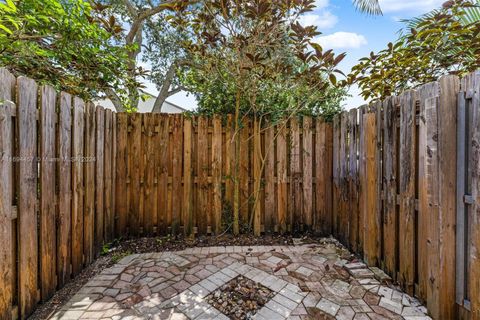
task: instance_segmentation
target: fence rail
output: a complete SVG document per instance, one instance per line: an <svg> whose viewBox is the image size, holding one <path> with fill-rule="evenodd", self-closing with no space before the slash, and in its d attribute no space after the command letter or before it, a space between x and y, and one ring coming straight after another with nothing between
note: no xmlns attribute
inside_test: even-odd
<svg viewBox="0 0 480 320"><path fill-rule="evenodd" d="M65 93L58 94L50 86L40 86L30 79L21 77L17 79L4 69L0 69L0 272L0 319L25 318L34 310L38 302L48 300L54 293L95 259L103 243L113 240L113 233L109 232L114 223L113 217L114 197L113 188L115 176L113 170L115 148L113 130L117 116L109 110L105 110Z"/></svg>

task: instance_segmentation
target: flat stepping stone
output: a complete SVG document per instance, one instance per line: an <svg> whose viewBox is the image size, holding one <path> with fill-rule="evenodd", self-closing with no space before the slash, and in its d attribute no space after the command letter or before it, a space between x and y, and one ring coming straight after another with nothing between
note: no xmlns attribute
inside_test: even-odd
<svg viewBox="0 0 480 320"><path fill-rule="evenodd" d="M374 273L374 277L381 282L387 281L391 281L393 279L382 270L376 267L370 267L370 270Z"/></svg>
<svg viewBox="0 0 480 320"><path fill-rule="evenodd" d="M369 269L348 269L349 273L355 278L360 279L366 278L370 278L374 277L374 273Z"/></svg>

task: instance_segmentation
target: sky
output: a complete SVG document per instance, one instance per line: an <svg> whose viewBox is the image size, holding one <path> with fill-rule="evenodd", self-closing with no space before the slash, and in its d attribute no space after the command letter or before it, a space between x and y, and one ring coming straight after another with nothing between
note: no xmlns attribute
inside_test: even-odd
<svg viewBox="0 0 480 320"><path fill-rule="evenodd" d="M332 49L338 54L346 51L347 56L341 64L340 69L347 74L360 58L369 55L371 51L375 52L384 49L388 43L397 40L398 32L403 25L400 20L418 16L442 5L445 0L380 0L381 7L383 12L383 16L371 16L358 12L353 5L351 0L316 0L317 9L302 17L302 23L308 25L316 25L322 34L314 40L321 44L324 49ZM167 99L171 102L191 110L196 107L196 101L192 95L188 96L184 91ZM348 109L357 107L366 102L358 94L358 89L354 86L348 94L353 95L345 101L344 107ZM146 84L149 92L156 93L156 88L150 84Z"/></svg>

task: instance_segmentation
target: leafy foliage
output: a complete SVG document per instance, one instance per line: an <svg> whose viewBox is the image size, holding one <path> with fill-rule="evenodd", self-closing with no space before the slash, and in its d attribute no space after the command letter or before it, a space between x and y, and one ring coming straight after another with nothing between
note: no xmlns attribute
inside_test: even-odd
<svg viewBox="0 0 480 320"><path fill-rule="evenodd" d="M354 4L360 11L365 12L371 14L378 15L382 13L379 2L378 0L353 0Z"/></svg>
<svg viewBox="0 0 480 320"><path fill-rule="evenodd" d="M159 92L155 99L153 112L160 112L165 99L181 90L177 75L185 66L183 62L185 55L183 48L180 44L184 39L185 34L180 32L169 23L169 18L175 15L175 9L196 0L97 0L108 7L108 12L115 16L126 30L119 35L117 43L127 47L129 60L129 76L141 82L147 80L155 84ZM113 90L106 92L118 111L135 111L138 105L139 100L145 98L144 85L130 88L127 93L129 100L129 105L125 106L123 102L117 98L117 92Z"/></svg>
<svg viewBox="0 0 480 320"><path fill-rule="evenodd" d="M285 82L278 81L262 81L258 90L257 104L261 106L262 112L268 116L270 122L280 122L284 117L293 113L306 116L320 116L329 121L337 114L341 111L341 103L346 95L346 89L330 85L323 90L312 90L304 83L293 83L287 79ZM235 84L230 81L226 80L226 77L218 78L211 74L205 74L200 70L192 68L181 79L183 84L188 91L193 92L197 99L198 103L197 113L207 115L219 114L224 115L232 113L236 100ZM242 98L240 109L241 114L248 114L250 111L248 99Z"/></svg>
<svg viewBox="0 0 480 320"><path fill-rule="evenodd" d="M198 92L202 113L233 113L239 103L241 115L280 118L302 111L308 114L330 114L338 111L339 107L332 107L332 102L338 102L345 91L332 89L336 82L336 75L342 73L336 68L346 54L336 55L330 50L326 51L311 40L320 33L312 26L302 26L298 21L299 16L314 9L314 0L289 1L285 0L271 2L266 1L216 0L185 8L184 12L174 17L174 23L185 32L190 32L189 40L183 43L190 57L191 70L184 78L184 83L191 91ZM319 110L328 105L329 110L324 112Z"/></svg>
<svg viewBox="0 0 480 320"><path fill-rule="evenodd" d="M127 55L124 47L112 45L111 39L120 33L121 28L113 17L105 17L104 12L104 7L96 5L84 0L20 0L9 0L0 3L0 65L5 66L15 73L29 76L43 82L51 84L57 88L85 98L99 97L105 88L116 88L121 90L128 86L137 86L135 82L127 76Z"/></svg>
<svg viewBox="0 0 480 320"><path fill-rule="evenodd" d="M362 91L362 96L366 99L380 99L437 79L443 75L452 74L463 75L473 71L480 67L480 17L478 4L477 0L453 0L445 3L441 9L435 10L419 18L407 22L408 32L404 31L398 40L394 43L389 43L387 48L377 53L371 53L369 57L361 58L359 64L352 68L352 72L342 84L348 84L357 83Z"/></svg>

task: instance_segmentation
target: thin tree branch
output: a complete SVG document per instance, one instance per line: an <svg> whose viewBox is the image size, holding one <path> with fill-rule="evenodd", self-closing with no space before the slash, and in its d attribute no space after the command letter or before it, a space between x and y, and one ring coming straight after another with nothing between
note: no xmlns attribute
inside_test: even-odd
<svg viewBox="0 0 480 320"><path fill-rule="evenodd" d="M126 39L127 44L131 44L133 41L138 31L142 27L144 20L166 9L168 5L174 3L179 0L168 0L170 1L165 1L159 5L143 11L138 13L136 18L134 18L132 25Z"/></svg>
<svg viewBox="0 0 480 320"><path fill-rule="evenodd" d="M181 91L187 89L183 86L180 86L176 88L172 90L171 89L168 93L168 96L171 96Z"/></svg>

